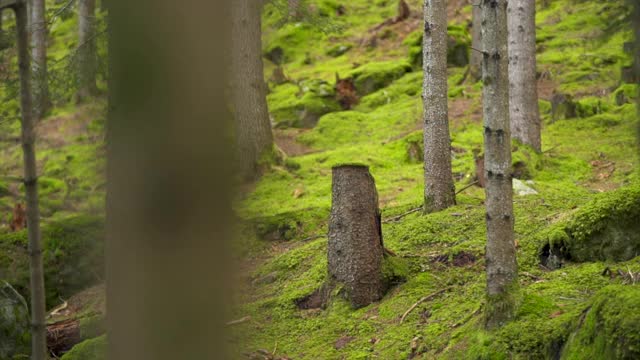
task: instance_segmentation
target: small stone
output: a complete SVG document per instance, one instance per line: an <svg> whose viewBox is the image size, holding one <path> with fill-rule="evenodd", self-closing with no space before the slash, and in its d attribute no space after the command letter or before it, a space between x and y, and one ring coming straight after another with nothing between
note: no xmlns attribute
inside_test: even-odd
<svg viewBox="0 0 640 360"><path fill-rule="evenodd" d="M521 180L513 178L513 190L516 195L523 196L530 195L534 195L538 194L538 192L532 188L528 186L523 182Z"/></svg>

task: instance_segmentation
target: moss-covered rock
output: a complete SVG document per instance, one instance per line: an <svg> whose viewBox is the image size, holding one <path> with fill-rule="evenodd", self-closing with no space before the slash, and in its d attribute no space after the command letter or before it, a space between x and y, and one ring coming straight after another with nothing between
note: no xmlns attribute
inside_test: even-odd
<svg viewBox="0 0 640 360"><path fill-rule="evenodd" d="M60 298L67 298L73 294L101 280L103 276L104 256L104 219L88 216L76 216L43 225L42 231L46 294L48 307L57 304ZM29 267L27 229L16 233L0 235L0 278L4 278L16 288L23 296L28 297L29 275Z"/></svg>
<svg viewBox="0 0 640 360"><path fill-rule="evenodd" d="M541 250L541 259L542 263L552 268L557 268L562 259L576 262L597 261L623 261L631 259L640 254L640 224L638 220L640 216L640 186L637 184L609 193L602 194L576 212L568 221L553 225L543 233L544 245Z"/></svg>
<svg viewBox="0 0 640 360"><path fill-rule="evenodd" d="M307 80L301 82L297 85L291 84L285 84L277 87L272 93L267 96L270 112L273 118L276 127L283 128L289 127L304 128L310 128L315 126L322 115L332 112L340 110L340 106L335 99L335 92L332 85L322 80Z"/></svg>
<svg viewBox="0 0 640 360"><path fill-rule="evenodd" d="M471 43L471 37L465 26L457 25L449 25L447 31L448 31L447 44L447 62L449 66L456 67L462 67L468 65L469 61L469 54ZM423 33L421 29L408 35L405 39L404 44L409 46L409 63L416 68L421 68L423 61L423 53L422 49Z"/></svg>
<svg viewBox="0 0 640 360"><path fill-rule="evenodd" d="M570 360L587 359L640 359L640 298L640 287L635 286L611 285L600 290L596 295L587 311L579 318L577 330L570 336L562 354L562 359Z"/></svg>
<svg viewBox="0 0 640 360"><path fill-rule="evenodd" d="M73 347L72 349L61 358L61 360L102 360L106 359L107 345L107 337L108 336L104 335L93 339L86 340Z"/></svg>
<svg viewBox="0 0 640 360"><path fill-rule="evenodd" d="M388 86L394 81L402 77L411 70L410 64L404 61L385 61L383 62L373 62L359 67L351 72L349 76L353 78L356 89L360 95L366 95Z"/></svg>
<svg viewBox="0 0 640 360"><path fill-rule="evenodd" d="M10 285L3 280L0 284L0 359L10 359L22 355L26 358L30 352L30 331L29 312L24 298Z"/></svg>

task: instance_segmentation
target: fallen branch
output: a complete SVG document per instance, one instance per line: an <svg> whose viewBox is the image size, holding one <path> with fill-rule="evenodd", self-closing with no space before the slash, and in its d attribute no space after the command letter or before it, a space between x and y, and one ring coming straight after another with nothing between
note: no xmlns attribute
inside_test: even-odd
<svg viewBox="0 0 640 360"><path fill-rule="evenodd" d="M411 214L422 210L424 208L421 206L416 208L415 208L408 211L404 213L399 215L383 221L383 223L386 223L395 222L401 219L406 216Z"/></svg>
<svg viewBox="0 0 640 360"><path fill-rule="evenodd" d="M320 235L314 235L301 240L301 242L307 242L309 241L318 239L327 236L326 234L322 234Z"/></svg>
<svg viewBox="0 0 640 360"><path fill-rule="evenodd" d="M402 316L400 320L400 324L402 324L406 318L418 305L439 295L452 288L453 287L447 287L427 296L424 297L419 300L408 309Z"/></svg>
<svg viewBox="0 0 640 360"><path fill-rule="evenodd" d="M226 323L227 326L237 325L238 324L243 323L250 320L251 318L250 316L246 316L240 319L231 321Z"/></svg>
<svg viewBox="0 0 640 360"><path fill-rule="evenodd" d="M456 196L457 195L471 187L477 184L478 184L479 181L474 181L456 192Z"/></svg>

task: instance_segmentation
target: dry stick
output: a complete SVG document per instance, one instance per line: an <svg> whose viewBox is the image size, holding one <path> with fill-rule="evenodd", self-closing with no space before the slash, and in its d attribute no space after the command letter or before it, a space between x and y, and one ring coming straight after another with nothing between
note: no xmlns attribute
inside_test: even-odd
<svg viewBox="0 0 640 360"><path fill-rule="evenodd" d="M543 154L551 151L559 147L560 147L560 145L556 145L544 151L542 151Z"/></svg>
<svg viewBox="0 0 640 360"><path fill-rule="evenodd" d="M477 184L480 181L474 181L473 183L469 184L458 191L456 192L456 196L457 195L471 187Z"/></svg>
<svg viewBox="0 0 640 360"><path fill-rule="evenodd" d="M424 297L419 300L408 309L402 316L400 320L400 324L402 324L407 316L420 304L423 302L431 299L452 288L453 287L447 287L427 296Z"/></svg>
<svg viewBox="0 0 640 360"><path fill-rule="evenodd" d="M227 326L230 326L242 323L247 321L251 319L251 317L250 316L246 316L240 319L231 321L226 323Z"/></svg>
<svg viewBox="0 0 640 360"><path fill-rule="evenodd" d="M383 223L386 223L395 222L401 219L406 216L419 211L423 209L423 207L421 206L410 210L407 212L397 216L391 218L387 220L383 221Z"/></svg>

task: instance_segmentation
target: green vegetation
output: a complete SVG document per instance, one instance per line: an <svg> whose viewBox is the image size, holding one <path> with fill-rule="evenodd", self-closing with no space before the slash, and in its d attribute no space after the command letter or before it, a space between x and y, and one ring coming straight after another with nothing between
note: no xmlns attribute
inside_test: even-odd
<svg viewBox="0 0 640 360"><path fill-rule="evenodd" d="M637 218L638 158L635 152L637 115L633 102L638 86L620 83L620 68L630 62L622 47L631 38L625 1L599 3L590 1L556 0L538 9L538 67L542 84L550 83L556 91L572 95L578 118L551 122L551 93L541 93L540 108L544 122L542 155L513 142L513 163L516 176L538 191L538 195L516 196L514 202L521 295L515 321L494 332L482 331L484 304L484 191L474 186L459 194L457 207L426 216L415 213L393 220L420 205L422 197L422 165L415 155L421 153L422 76L419 70L421 31L419 22L409 33L393 26L380 31L376 47L361 46L365 33L394 14L395 1L368 2L356 0L346 5L345 16L327 15L327 22L344 26L342 33L300 32L295 34L321 46L308 47L305 43L280 41L285 32L266 13L265 43L279 43L285 53L294 54L283 67L291 80L321 79L331 85L337 71L342 77L376 76L370 88L356 82L360 103L349 111L333 111L322 116L315 127L296 137L313 152L289 157L295 168L277 167L265 175L235 208L252 226L244 227L238 248L254 264L249 287L239 297L240 306L234 311L237 318L252 316L250 321L233 327L238 353L277 348L276 355L304 359L408 358L481 359L576 358L606 358L610 354L634 354L640 343L634 336L623 337L618 348L611 341L621 334L637 333L623 317L597 309L607 296L600 293L607 286L612 308L628 311L638 305L626 300L636 287L619 277L602 276L605 269L639 272L640 258L635 258L637 230L625 226ZM403 281L396 281L381 302L353 311L345 301L335 295L323 309L299 309L295 302L317 291L326 278L326 234L331 192L331 166L355 162L369 165L379 192L385 246L398 254L391 261L400 261ZM474 181L474 149L482 153L482 128L478 114L481 106L481 84L469 84L465 69L450 60L449 81L453 171L458 190ZM562 233L563 245L576 253L575 258L563 260L562 269L551 271L540 266L543 248ZM451 43L470 46L466 24L471 8L466 6L451 21L449 28ZM609 241L595 234L614 233L622 247L610 254L600 244ZM421 297L437 294L414 309L401 324L400 317ZM611 322L605 327L580 325L585 317ZM287 100L271 95L269 107L278 109ZM290 84L275 86L273 93L298 90ZM332 51L343 45L351 48L339 55ZM408 2L414 11L421 8L418 1ZM578 343L590 346L586 353L580 352ZM599 345L600 339L612 340L605 346Z"/></svg>
<svg viewBox="0 0 640 360"><path fill-rule="evenodd" d="M101 360L106 359L107 340L107 336L105 335L92 339L86 340L77 345L72 348L72 350L65 354L61 359L66 360Z"/></svg>

